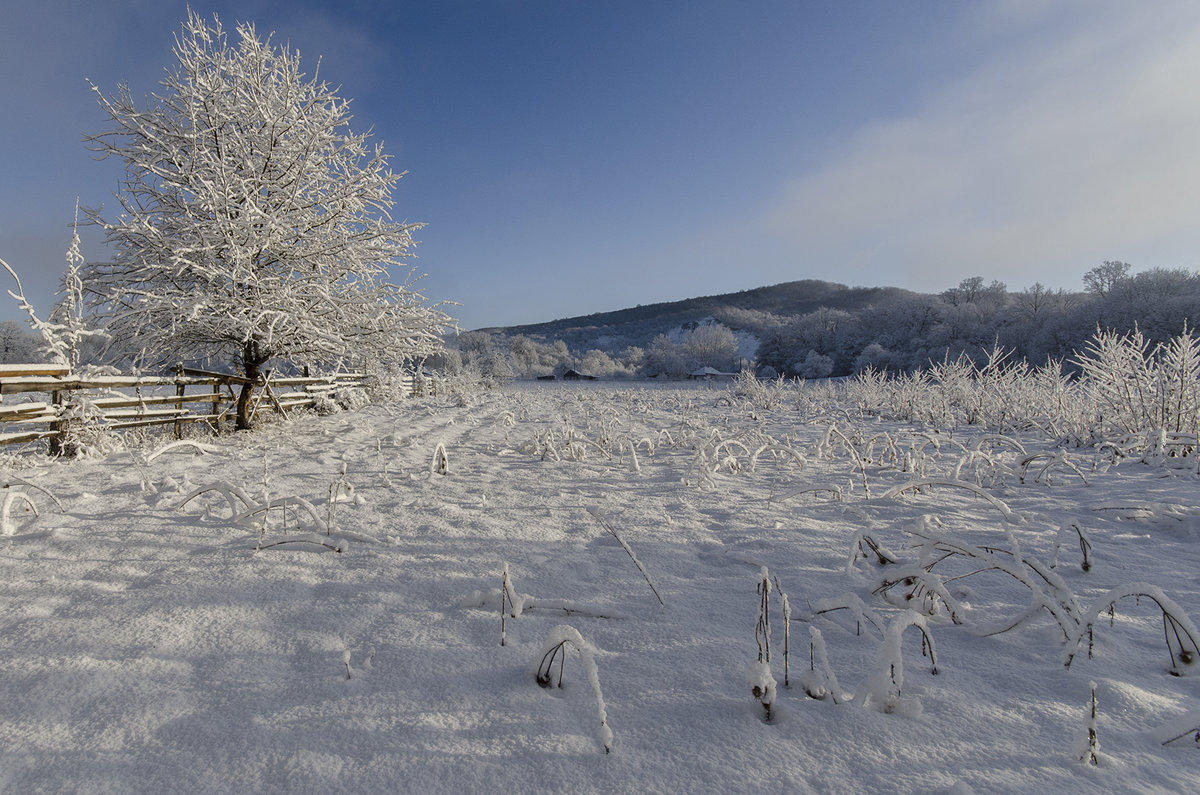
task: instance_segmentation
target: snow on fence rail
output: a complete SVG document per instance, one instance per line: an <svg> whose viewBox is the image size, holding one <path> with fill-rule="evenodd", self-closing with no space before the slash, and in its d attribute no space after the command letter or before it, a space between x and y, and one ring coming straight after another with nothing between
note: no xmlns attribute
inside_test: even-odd
<svg viewBox="0 0 1200 795"><path fill-rule="evenodd" d="M241 376L179 367L173 376L88 376L69 373L69 368L40 364L0 364L0 401L5 395L42 393L49 395L49 400L0 404L0 423L13 429L0 432L0 445L50 439L52 453L60 450L72 422L85 422L106 430L173 424L176 437L181 437L184 424L205 421L216 434L222 420L231 415L237 400L234 388L248 382ZM278 377L269 373L258 381L253 413L264 405L286 416L289 409L314 406L321 398L332 398L339 390L363 386L367 376L356 372L314 377ZM81 397L81 393L101 393L95 397Z"/></svg>

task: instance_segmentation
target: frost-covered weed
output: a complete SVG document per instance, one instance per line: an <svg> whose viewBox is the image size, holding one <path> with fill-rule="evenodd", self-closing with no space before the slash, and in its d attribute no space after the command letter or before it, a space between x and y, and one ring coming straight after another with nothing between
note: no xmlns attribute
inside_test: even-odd
<svg viewBox="0 0 1200 795"><path fill-rule="evenodd" d="M448 456L444 444L440 442L436 445L430 464L430 474L447 475L449 471L449 467Z"/></svg>
<svg viewBox="0 0 1200 795"><path fill-rule="evenodd" d="M559 625L551 630L543 647L543 651L536 659L535 679L542 688L563 687L563 680L567 645L574 647L580 656L586 675L594 693L598 722L597 735L604 748L606 755L613 750L614 734L608 724L606 706L600 684L598 671L591 648L576 629L568 625ZM558 665L557 681L555 684L554 669L556 660Z"/></svg>
<svg viewBox="0 0 1200 795"><path fill-rule="evenodd" d="M1097 406L1100 432L1135 433L1161 430L1171 433L1200 434L1200 340L1185 328L1184 333L1164 344L1151 345L1139 330L1124 335L1113 331L1098 331L1075 359L1087 379L1087 391Z"/></svg>
<svg viewBox="0 0 1200 795"><path fill-rule="evenodd" d="M755 409L769 411L775 411L781 409L787 401L788 395L795 382L788 382L781 376L774 380L758 379L751 370L745 369L737 375L731 388L732 395L742 399Z"/></svg>
<svg viewBox="0 0 1200 795"><path fill-rule="evenodd" d="M921 705L916 700L903 698L905 675L904 657L902 651L902 640L906 630L916 627L921 637L921 654L930 659L930 675L939 674L937 662L936 647L927 627L925 617L912 611L905 611L890 624L881 645L873 668L856 693L855 699L861 706L873 708L886 713L897 712L914 717L921 713Z"/></svg>
<svg viewBox="0 0 1200 795"><path fill-rule="evenodd" d="M1079 761L1095 766L1099 765L1098 754L1100 746L1098 738L1098 721L1096 691L1097 687L1095 682L1091 680L1089 684L1090 692L1090 703L1085 713L1085 730L1078 745L1077 754Z"/></svg>
<svg viewBox="0 0 1200 795"><path fill-rule="evenodd" d="M1170 663L1167 670L1174 676L1180 676L1200 659L1200 632L1187 614L1158 587L1144 583L1130 583L1113 589L1098 599L1087 613L1079 621L1080 626L1067 653L1065 664L1069 669L1086 636L1088 647L1088 659L1093 658L1095 626L1102 612L1109 611L1110 617L1115 613L1115 606L1118 601L1131 598L1139 603L1143 599L1153 602L1159 609L1162 615L1164 637L1170 658Z"/></svg>

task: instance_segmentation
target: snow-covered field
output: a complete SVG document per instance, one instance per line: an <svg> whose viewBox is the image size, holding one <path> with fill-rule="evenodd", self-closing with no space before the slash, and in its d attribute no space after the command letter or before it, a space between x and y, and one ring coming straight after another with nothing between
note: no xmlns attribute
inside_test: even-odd
<svg viewBox="0 0 1200 795"><path fill-rule="evenodd" d="M1088 448L1060 450L1044 439L900 426L835 410L758 409L726 389L555 385L509 387L463 401L412 401L272 424L258 433L205 441L211 450L142 448L97 459L51 461L29 456L8 465L13 497L0 533L0 791L7 792L1070 792L1192 791L1200 774L1200 666L1173 661L1156 601L1125 597L1095 622L1094 657L1077 629L1115 587L1161 597L1179 623L1167 629L1185 641L1200 610L1200 512L1196 471L1112 460ZM567 646L562 688L539 688L534 671L562 624L577 629L593 659L614 748L606 755L596 690L578 650ZM762 567L768 568L771 672L778 685L770 721L751 691ZM911 617L903 593L925 586L909 604L934 607L923 623L937 650L937 675L922 654L921 621L896 638ZM1098 766L1085 762L1093 681L1097 703ZM501 636L501 582L506 563L516 604ZM926 571L912 530L930 537L926 554L947 558ZM791 607L785 687L783 590ZM1063 666L1070 633L1082 638L1071 668ZM1031 610L1028 620L1003 634L986 634ZM1086 573L1075 523L1091 546ZM899 560L880 566L870 541ZM255 515L264 498L292 502Z"/></svg>

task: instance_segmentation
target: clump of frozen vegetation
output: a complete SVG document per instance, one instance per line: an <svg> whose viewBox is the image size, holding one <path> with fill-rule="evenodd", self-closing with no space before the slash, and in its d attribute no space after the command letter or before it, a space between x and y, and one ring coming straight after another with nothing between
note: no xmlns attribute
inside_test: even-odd
<svg viewBox="0 0 1200 795"><path fill-rule="evenodd" d="M572 647L578 652L588 681L594 693L598 724L597 735L607 755L612 751L614 736L608 722L607 709L600 685L598 669L590 645L585 642L577 629L568 625L558 625L550 631L543 646L543 650L536 660L535 680L542 688L563 687L567 646ZM556 680L554 670L556 662L558 667Z"/></svg>
<svg viewBox="0 0 1200 795"><path fill-rule="evenodd" d="M37 492L49 498L61 513L65 511L63 505L53 493L41 487L19 478L12 478L3 485L3 499L0 503L0 532L8 536L14 535L20 526L39 516L39 510L32 492Z"/></svg>
<svg viewBox="0 0 1200 795"><path fill-rule="evenodd" d="M921 654L930 660L930 675L938 675L936 649L924 616L912 611L904 611L890 624L879 649L874 666L855 694L855 700L864 707L869 707L885 713L898 713L912 717L920 716L922 708L918 700L902 697L905 679L905 667L902 642L906 630L913 628L919 633L921 641Z"/></svg>

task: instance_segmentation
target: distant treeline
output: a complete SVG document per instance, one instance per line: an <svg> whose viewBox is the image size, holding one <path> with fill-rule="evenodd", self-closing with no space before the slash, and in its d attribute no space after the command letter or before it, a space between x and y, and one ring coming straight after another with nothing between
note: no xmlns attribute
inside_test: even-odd
<svg viewBox="0 0 1200 795"><path fill-rule="evenodd" d="M808 281L528 326L467 332L451 339L445 357L430 364L453 370L471 366L492 377L530 377L573 369L600 377L681 376L707 366L724 372L750 366L763 375L814 378L852 374L867 368L908 373L960 355L979 362L997 345L1034 364L1063 359L1069 369L1072 356L1098 328L1127 331L1137 327L1151 342L1165 341L1194 326L1200 311L1200 274L1184 269L1153 268L1134 273L1129 263L1108 261L1084 274L1082 291L1051 290L1038 283L1014 293L1001 282L972 277L939 294L919 294L893 288L853 288L822 282Z"/></svg>

